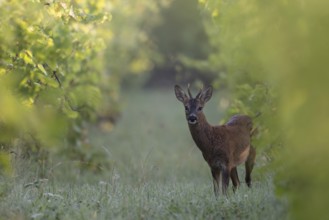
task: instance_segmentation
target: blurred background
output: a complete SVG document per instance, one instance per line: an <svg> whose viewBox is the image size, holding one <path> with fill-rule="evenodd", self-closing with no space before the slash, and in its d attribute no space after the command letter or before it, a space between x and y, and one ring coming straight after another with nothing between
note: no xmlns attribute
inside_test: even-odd
<svg viewBox="0 0 329 220"><path fill-rule="evenodd" d="M254 118L254 126L258 129L253 141L258 151L255 178L259 182L265 174L270 174L274 179L276 195L288 198L291 217L297 219L324 218L328 215L327 209L329 176L327 171L329 150L328 142L329 104L327 100L329 76L327 68L329 45L329 2L324 0L305 1L300 0L264 2L260 0L245 1L237 0L61 0L0 1L0 170L2 180L23 179L28 182L40 178L52 179L58 181L77 181L87 175L90 180L106 174L141 184L151 180L163 183L182 180L199 181L203 179L211 180L208 168L191 138L185 121L183 108L174 96L173 87L177 83L185 87L190 83L195 93L204 85L212 84L216 92L205 110L208 121L214 124L225 123L233 114L247 114ZM0 196L6 198L7 187L4 181L0 188Z"/></svg>

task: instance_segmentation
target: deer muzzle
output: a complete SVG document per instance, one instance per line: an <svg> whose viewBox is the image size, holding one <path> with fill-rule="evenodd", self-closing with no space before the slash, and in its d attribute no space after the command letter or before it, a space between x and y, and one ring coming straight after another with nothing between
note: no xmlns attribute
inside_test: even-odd
<svg viewBox="0 0 329 220"><path fill-rule="evenodd" d="M190 114L187 118L188 123L191 124L196 124L197 122L197 116L194 114Z"/></svg>

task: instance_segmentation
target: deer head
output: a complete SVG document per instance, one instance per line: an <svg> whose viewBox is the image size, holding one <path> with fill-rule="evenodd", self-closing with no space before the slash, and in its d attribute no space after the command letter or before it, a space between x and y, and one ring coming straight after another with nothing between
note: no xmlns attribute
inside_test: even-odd
<svg viewBox="0 0 329 220"><path fill-rule="evenodd" d="M180 86L176 85L175 88L175 94L178 100L182 102L185 108L186 120L187 118L188 123L192 125L197 124L201 114L203 114L202 111L204 106L206 102L210 100L212 93L213 90L211 86L205 87L207 88L200 89L199 93L197 94L195 98L194 99L190 91L189 84L188 87L188 97L186 94L181 88Z"/></svg>

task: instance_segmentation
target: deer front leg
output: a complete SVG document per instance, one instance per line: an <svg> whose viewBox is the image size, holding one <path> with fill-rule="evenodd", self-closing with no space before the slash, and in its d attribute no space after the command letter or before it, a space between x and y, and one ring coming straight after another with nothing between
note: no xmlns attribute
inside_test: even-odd
<svg viewBox="0 0 329 220"><path fill-rule="evenodd" d="M229 185L230 175L231 170L226 166L225 166L221 168L222 178L222 193L225 195L227 195L227 189Z"/></svg>
<svg viewBox="0 0 329 220"><path fill-rule="evenodd" d="M211 168L212 175L213 177L213 181L214 193L216 197L216 199L219 195L219 187L220 173L220 169L218 168Z"/></svg>

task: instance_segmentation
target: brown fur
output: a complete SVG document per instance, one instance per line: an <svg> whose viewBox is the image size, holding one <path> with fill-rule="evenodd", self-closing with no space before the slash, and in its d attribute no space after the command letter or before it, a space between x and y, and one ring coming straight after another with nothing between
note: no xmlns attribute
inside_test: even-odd
<svg viewBox="0 0 329 220"><path fill-rule="evenodd" d="M210 167L213 176L214 192L216 196L219 194L219 184L220 176L222 176L222 191L225 195L229 184L229 178L232 179L234 191L240 184L236 167L245 162L246 174L245 180L248 186L251 187L251 174L255 159L256 153L255 149L251 146L250 140L252 128L252 121L250 117L245 115L234 115L225 125L213 126L208 123L202 109L207 101L211 98L212 92L212 87L209 87L200 91L194 99L189 92L189 98L179 86L175 86L176 98L184 104L186 111L186 117L189 123L189 129L194 141L202 153L204 158Z"/></svg>

